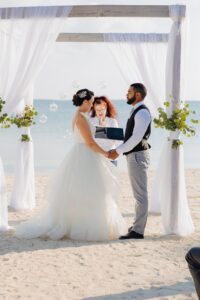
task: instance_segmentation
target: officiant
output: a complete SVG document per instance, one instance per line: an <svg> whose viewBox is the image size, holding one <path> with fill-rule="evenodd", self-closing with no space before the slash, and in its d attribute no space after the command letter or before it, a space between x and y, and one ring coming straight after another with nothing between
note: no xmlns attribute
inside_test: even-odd
<svg viewBox="0 0 200 300"><path fill-rule="evenodd" d="M94 126L103 127L111 127L118 128L117 116L117 112L116 109L110 100L105 96L101 96L99 97L94 97L93 107L92 108L90 114L90 121ZM119 146L119 142L117 141L112 140L108 139L97 138L95 139L101 148L102 147L105 151L109 151L111 149L115 149L118 144ZM117 166L117 161L115 160L111 162Z"/></svg>

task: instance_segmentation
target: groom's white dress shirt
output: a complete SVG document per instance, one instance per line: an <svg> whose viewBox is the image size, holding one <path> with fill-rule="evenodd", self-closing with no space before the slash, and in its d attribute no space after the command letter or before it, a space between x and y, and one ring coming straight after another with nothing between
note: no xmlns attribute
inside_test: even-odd
<svg viewBox="0 0 200 300"><path fill-rule="evenodd" d="M120 154L131 151L142 139L151 121L151 116L148 110L146 109L142 109L138 111L135 116L135 124L132 135L125 143L116 148L116 152L119 154ZM134 105L131 111L130 116L131 116L134 110L145 103L142 101Z"/></svg>

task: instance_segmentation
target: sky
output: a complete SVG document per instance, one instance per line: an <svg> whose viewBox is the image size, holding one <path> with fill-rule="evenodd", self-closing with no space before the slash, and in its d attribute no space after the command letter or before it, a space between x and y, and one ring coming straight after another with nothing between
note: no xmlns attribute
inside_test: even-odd
<svg viewBox="0 0 200 300"><path fill-rule="evenodd" d="M106 94L112 99L122 99L126 96L127 84L123 79L114 60L105 43L55 43L55 47L46 62L36 81L35 86L34 97L38 99L70 99L77 89L85 87L89 88L97 94ZM200 0L177 0L173 1L157 0L152 1L148 0L144 1L138 0L101 0L97 1L75 0L53 0L22 0L0 0L0 6L4 6L43 5L53 3L60 5L64 4L68 5L79 4L115 4L156 5L185 4L187 7L187 19L189 26L189 33L187 39L188 53L186 79L186 99L193 100L200 100L200 91L199 87L200 79L200 20L199 16L200 6ZM70 18L65 21L63 32L165 32L169 33L172 20L163 18L151 18L147 19L141 18L90 18L86 19Z"/></svg>

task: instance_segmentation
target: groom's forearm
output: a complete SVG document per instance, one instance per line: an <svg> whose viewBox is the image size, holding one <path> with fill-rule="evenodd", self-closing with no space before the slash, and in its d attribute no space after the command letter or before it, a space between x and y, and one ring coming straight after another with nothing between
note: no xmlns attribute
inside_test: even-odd
<svg viewBox="0 0 200 300"><path fill-rule="evenodd" d="M116 148L116 151L119 155L130 151L142 140L143 135L141 134L133 134L125 143Z"/></svg>

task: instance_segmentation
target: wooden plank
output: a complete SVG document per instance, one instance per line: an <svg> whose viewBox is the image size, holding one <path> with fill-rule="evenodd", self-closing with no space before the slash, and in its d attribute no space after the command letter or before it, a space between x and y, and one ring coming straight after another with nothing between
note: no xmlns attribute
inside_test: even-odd
<svg viewBox="0 0 200 300"><path fill-rule="evenodd" d="M56 41L57 42L104 42L104 34L102 33L60 33ZM165 36L165 39L167 42L168 38L168 34L164 34ZM161 41L161 37L163 34L155 34L159 37L158 38L160 37L160 41Z"/></svg>
<svg viewBox="0 0 200 300"><path fill-rule="evenodd" d="M90 6L84 5L86 6L74 6L69 16L70 17L169 17L169 9L168 5L88 5Z"/></svg>
<svg viewBox="0 0 200 300"><path fill-rule="evenodd" d="M153 17L158 17L160 18L169 17L169 5L74 5L69 15L70 18L79 18L102 17L146 17L144 18ZM38 8L39 7L47 8L58 7L62 8L67 6L57 5L59 6L51 5L46 6L20 7L14 7L0 8L0 13L1 19L5 19L14 18L18 19L26 17L27 18L35 17L35 13ZM179 5L185 8L187 6ZM48 11L46 15L48 18ZM57 16L59 18L59 11ZM15 13L12 11L15 10Z"/></svg>
<svg viewBox="0 0 200 300"><path fill-rule="evenodd" d="M64 33L60 33L56 41L57 42L103 42L104 40L103 34L97 33Z"/></svg>

